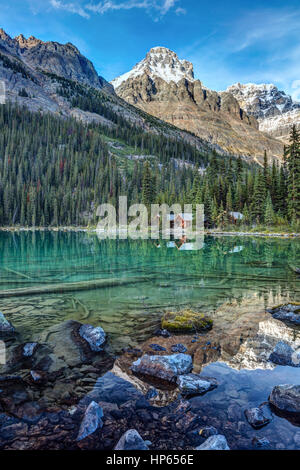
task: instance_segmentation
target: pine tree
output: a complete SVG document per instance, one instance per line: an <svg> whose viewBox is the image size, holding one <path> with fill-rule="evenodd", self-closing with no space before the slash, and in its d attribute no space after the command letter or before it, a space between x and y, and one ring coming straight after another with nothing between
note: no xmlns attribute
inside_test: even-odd
<svg viewBox="0 0 300 470"><path fill-rule="evenodd" d="M253 201L252 199L251 213L256 223L261 223L264 215L265 203L265 197L266 199L265 192L266 192L265 183L263 172L259 170L256 175L254 184Z"/></svg>
<svg viewBox="0 0 300 470"><path fill-rule="evenodd" d="M266 200L265 210L264 217L265 224L268 226L272 226L274 223L274 216L275 216L273 208L272 200L269 192Z"/></svg>
<svg viewBox="0 0 300 470"><path fill-rule="evenodd" d="M288 184L288 192L287 201L288 211L288 215L291 221L300 221L300 135L296 128L294 124L290 136L290 145L286 148L285 155L287 162Z"/></svg>

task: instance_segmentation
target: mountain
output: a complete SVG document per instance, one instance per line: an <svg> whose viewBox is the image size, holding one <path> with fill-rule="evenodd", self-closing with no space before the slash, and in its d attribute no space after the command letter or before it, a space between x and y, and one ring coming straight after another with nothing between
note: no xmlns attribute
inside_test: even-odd
<svg viewBox="0 0 300 470"><path fill-rule="evenodd" d="M244 156L252 160L261 162L264 151L266 149L270 157L281 158L283 150L282 144L273 138L259 131L259 125L255 116L246 113L232 93L226 92L218 93L209 89L202 85L201 81L194 78L193 66L190 62L179 59L175 52L163 47L155 47L149 51L145 58L140 62L129 72L116 78L111 82L118 96L145 111L178 127L189 131L205 140L222 148L225 153Z"/></svg>
<svg viewBox="0 0 300 470"><path fill-rule="evenodd" d="M225 90L232 94L238 101L241 107L250 115L254 116L258 121L260 130L281 141L287 143L289 139L289 134L293 123L300 129L300 103L294 102L290 96L281 91L274 84L252 84L254 83L244 84L237 83L229 87Z"/></svg>
<svg viewBox="0 0 300 470"><path fill-rule="evenodd" d="M194 146L198 150L210 153L213 149L221 153L225 153L216 145L211 145L193 134L181 130L149 115L130 105L116 95L113 86L102 77L98 75L91 61L84 57L76 47L70 43L64 44L50 41L44 42L32 36L26 39L22 34L12 39L4 30L0 28L0 79L5 85L5 97L7 102L12 102L20 106L25 106L31 111L51 112L63 117L73 117L85 123L96 122L110 127L114 126L118 118L123 119L143 130L157 135L162 134L170 138L179 139Z"/></svg>

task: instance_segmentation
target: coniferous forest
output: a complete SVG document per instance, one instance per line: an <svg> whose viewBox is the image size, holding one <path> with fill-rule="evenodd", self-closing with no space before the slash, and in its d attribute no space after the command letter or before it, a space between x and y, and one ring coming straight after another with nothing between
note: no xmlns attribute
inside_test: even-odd
<svg viewBox="0 0 300 470"><path fill-rule="evenodd" d="M72 119L31 112L8 104L0 107L0 226L39 226L84 225L96 223L95 209L99 203L110 202L117 205L119 195L127 195L129 204L140 202L147 204L156 203L204 203L207 227L226 227L231 222L229 214L234 211L243 213L243 226L290 227L295 230L299 227L300 213L300 135L294 127L291 131L290 144L285 150L283 165L269 164L266 153L263 167L246 164L242 159L202 153L183 141L145 132L119 117L113 127L104 127L98 124L85 125ZM107 136L134 148L137 154L143 154L143 159L132 160L124 158L121 163L111 152L106 140ZM88 106L83 102L80 107Z"/></svg>

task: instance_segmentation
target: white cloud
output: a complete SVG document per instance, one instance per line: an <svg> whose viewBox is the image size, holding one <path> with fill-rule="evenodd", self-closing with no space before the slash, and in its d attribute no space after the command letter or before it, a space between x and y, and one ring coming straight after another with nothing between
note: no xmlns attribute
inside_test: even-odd
<svg viewBox="0 0 300 470"><path fill-rule="evenodd" d="M78 4L76 3L63 3L62 1L58 0L50 0L50 3L53 8L66 11L72 13L77 14L82 17L87 19L91 16L85 11L85 9Z"/></svg>
<svg viewBox="0 0 300 470"><path fill-rule="evenodd" d="M61 0L50 0L50 5L57 10L62 10L79 15L84 18L89 18L93 14L100 14L102 15L110 11L115 11L137 9L143 9L148 13L154 13L156 20L166 15L170 10L174 9L180 0L125 0L121 1L113 0L102 0L96 3L92 1L88 3L79 0L72 2L65 2ZM184 9L178 6L175 12L177 15L187 13Z"/></svg>

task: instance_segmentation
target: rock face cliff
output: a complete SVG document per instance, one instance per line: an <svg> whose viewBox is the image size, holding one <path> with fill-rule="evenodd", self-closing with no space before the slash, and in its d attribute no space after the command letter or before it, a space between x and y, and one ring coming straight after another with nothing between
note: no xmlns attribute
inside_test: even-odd
<svg viewBox="0 0 300 470"><path fill-rule="evenodd" d="M164 47L155 47L129 72L117 78L111 82L116 92L121 98L145 111L178 127L189 131L202 138L221 147L225 152L238 155L244 155L260 163L265 149L271 157L281 158L283 147L280 142L259 131L259 125L255 116L246 113L232 93L226 92L218 93L207 88L200 81L194 78L193 65L188 61L180 60L175 53Z"/></svg>
<svg viewBox="0 0 300 470"><path fill-rule="evenodd" d="M250 115L254 116L258 121L260 130L281 141L287 143L289 138L289 134L293 123L300 129L300 103L294 102L290 96L281 91L274 84L243 84L237 83L227 88L227 92L231 93L237 100L242 108Z"/></svg>

